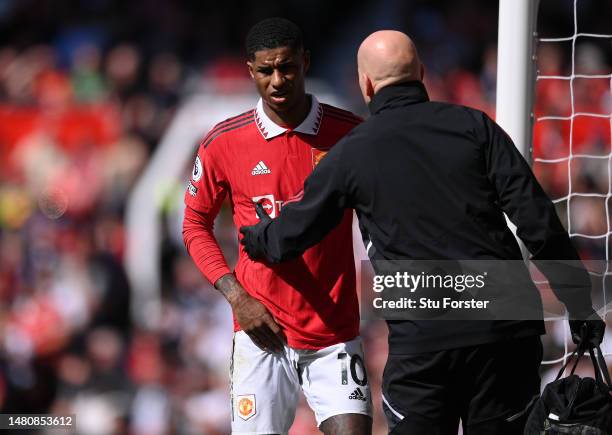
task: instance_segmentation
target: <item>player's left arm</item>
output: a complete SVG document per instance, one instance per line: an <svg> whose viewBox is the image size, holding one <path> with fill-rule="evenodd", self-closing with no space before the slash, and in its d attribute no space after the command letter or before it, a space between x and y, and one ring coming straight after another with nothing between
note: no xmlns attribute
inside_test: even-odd
<svg viewBox="0 0 612 435"><path fill-rule="evenodd" d="M305 250L321 241L330 231L340 223L344 215L344 211L348 204L348 199L345 184L345 171L342 159L342 140L322 160L305 182L303 196L300 201L291 203L284 206L280 215L274 220L270 219L261 206L256 208L261 221L256 225L243 227L239 230L243 236L241 242L251 258L264 258L273 263L284 261L301 255Z"/></svg>

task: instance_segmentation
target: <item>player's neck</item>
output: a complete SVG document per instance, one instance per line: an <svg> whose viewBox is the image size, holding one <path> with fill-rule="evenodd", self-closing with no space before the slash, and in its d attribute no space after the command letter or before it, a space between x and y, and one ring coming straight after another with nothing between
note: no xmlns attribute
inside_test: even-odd
<svg viewBox="0 0 612 435"><path fill-rule="evenodd" d="M271 109L268 105L264 104L263 107L265 113L273 122L280 126L287 128L294 128L300 125L306 118L310 112L311 104L311 99L308 95L304 95L302 99L290 110L285 112L279 113Z"/></svg>

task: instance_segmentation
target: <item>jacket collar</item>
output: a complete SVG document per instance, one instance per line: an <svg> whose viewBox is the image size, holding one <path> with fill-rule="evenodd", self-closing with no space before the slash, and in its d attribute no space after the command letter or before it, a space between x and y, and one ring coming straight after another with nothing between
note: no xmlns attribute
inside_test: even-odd
<svg viewBox="0 0 612 435"><path fill-rule="evenodd" d="M285 133L288 129L277 124L268 117L264 111L262 99L260 97L255 110L255 119L257 127L264 138L268 140ZM315 135L318 133L323 113L323 108L314 95L309 95L311 99L311 107L308 114L302 123L292 130L292 131L311 135Z"/></svg>
<svg viewBox="0 0 612 435"><path fill-rule="evenodd" d="M368 106L372 115L379 113L387 109L401 107L411 104L429 101L429 96L422 82L418 81L410 81L386 86L377 92L373 97Z"/></svg>

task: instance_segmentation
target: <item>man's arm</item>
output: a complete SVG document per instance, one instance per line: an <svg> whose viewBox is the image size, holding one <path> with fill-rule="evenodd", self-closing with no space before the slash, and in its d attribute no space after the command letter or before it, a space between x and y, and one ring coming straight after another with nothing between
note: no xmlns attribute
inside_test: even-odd
<svg viewBox="0 0 612 435"><path fill-rule="evenodd" d="M213 231L214 220L220 208L228 187L216 145L212 143L207 149L200 147L189 187L185 195L186 208L183 224L183 239L188 252L203 275L217 288L230 304L235 317L242 330L251 338L256 345L265 350L280 351L285 337L280 328L263 305L248 294L230 271Z"/></svg>
<svg viewBox="0 0 612 435"><path fill-rule="evenodd" d="M231 273L220 247L214 235L213 228L215 212L200 212L187 205L185 208L182 233L185 246L194 262L205 277L213 284L220 278L225 275Z"/></svg>
<svg viewBox="0 0 612 435"><path fill-rule="evenodd" d="M341 222L345 209L348 205L347 193L345 186L346 176L341 157L342 144L340 141L322 160L305 182L303 198L299 201L287 204L283 207L282 212L276 219L272 220L260 214L260 222L256 225L243 227L239 230L243 235L241 242L251 258L264 258L273 263L277 263L299 256L307 249L318 243L335 227Z"/></svg>
<svg viewBox="0 0 612 435"><path fill-rule="evenodd" d="M517 234L532 254L531 259L547 278L554 293L566 306L572 320L570 325L574 334L579 330L582 323L577 320L592 319L601 322L593 309L590 293L591 285L589 274L584 267L576 250L572 244L568 234L558 218L554 205L543 190L527 163L517 149L511 139L498 125L483 114L486 134L486 145L485 154L488 176L497 191L499 203L502 209L517 227ZM597 328L601 328L601 324L597 323ZM603 328L599 333L603 336Z"/></svg>

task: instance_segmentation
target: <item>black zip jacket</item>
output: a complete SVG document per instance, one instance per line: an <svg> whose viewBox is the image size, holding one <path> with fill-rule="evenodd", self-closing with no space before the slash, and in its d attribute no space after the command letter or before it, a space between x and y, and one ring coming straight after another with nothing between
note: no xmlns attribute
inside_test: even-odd
<svg viewBox="0 0 612 435"><path fill-rule="evenodd" d="M386 86L374 96L369 106L372 116L354 129L331 150L305 182L304 195L301 201L286 205L280 216L258 231L256 242L269 261L276 262L295 257L319 241L342 220L344 208L354 208L371 260L435 259L490 260L521 260L521 251L504 218L503 211L517 227L517 234L533 255L533 260L580 260L558 218L554 206L537 181L529 166L506 133L483 112L462 106L430 101L421 81ZM543 321L388 321L390 353L424 352L467 346L544 333ZM590 291L574 292L556 293L559 298L576 312L592 311ZM590 288L589 276L583 268L578 275L585 287ZM554 288L561 284L551 271L543 270ZM540 298L534 286L529 292L531 298Z"/></svg>

